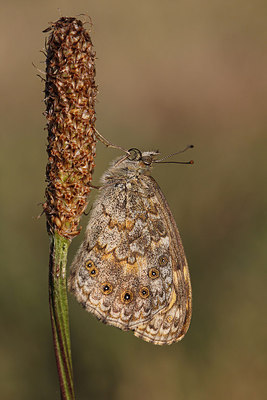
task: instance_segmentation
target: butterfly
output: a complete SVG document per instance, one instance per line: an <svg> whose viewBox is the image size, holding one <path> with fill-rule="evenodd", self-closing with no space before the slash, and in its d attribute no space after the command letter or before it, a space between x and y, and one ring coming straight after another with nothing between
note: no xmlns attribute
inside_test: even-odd
<svg viewBox="0 0 267 400"><path fill-rule="evenodd" d="M104 173L99 194L92 208L84 240L73 261L68 282L69 289L86 310L92 313L103 322L121 329L133 331L135 336L157 345L170 344L183 338L189 327L192 311L192 293L188 266L179 232L165 197L151 173L152 166L157 160L158 152L142 152L136 148L127 150L127 154L114 161L108 170Z"/></svg>

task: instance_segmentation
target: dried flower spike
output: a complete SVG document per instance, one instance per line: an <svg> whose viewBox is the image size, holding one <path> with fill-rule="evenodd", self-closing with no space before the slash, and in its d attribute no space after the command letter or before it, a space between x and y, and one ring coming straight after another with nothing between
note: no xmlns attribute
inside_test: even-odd
<svg viewBox="0 0 267 400"><path fill-rule="evenodd" d="M45 95L48 141L47 151L49 156L46 172L46 176L48 184L46 190L46 201L43 205L47 218L47 227L50 234L57 232L62 236L70 239L79 233L79 220L86 207L94 165L95 147L95 102L97 91L95 83L95 54L89 34L85 30L81 21L74 18L62 17L43 32L51 31L46 44L46 72Z"/></svg>

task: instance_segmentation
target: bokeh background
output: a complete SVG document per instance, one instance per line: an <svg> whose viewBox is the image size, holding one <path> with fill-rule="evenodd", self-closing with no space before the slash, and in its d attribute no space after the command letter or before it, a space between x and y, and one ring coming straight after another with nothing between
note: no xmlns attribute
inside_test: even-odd
<svg viewBox="0 0 267 400"><path fill-rule="evenodd" d="M193 290L193 316L190 329L182 342L166 347L157 347L137 339L133 335L102 324L86 312L71 297L70 302L71 335L77 400L108 399L114 400L143 398L157 400L266 399L267 353L266 297L267 231L266 173L267 85L266 19L267 3L261 0L173 1L78 0L74 1L11 1L2 3L0 16L1 144L0 168L1 172L1 277L0 281L1 315L0 362L1 400L59 399L59 391L50 328L47 285L49 243L45 227L45 216L38 220L45 191L46 138L43 97L43 85L32 62L41 70L45 69L43 53L45 35L41 31L61 16L77 16L82 13L88 14L93 22L91 33L97 54L97 81L99 88L97 111L97 127L104 136L126 148L159 149L165 155L192 143L196 146L179 159L195 159L195 166L163 165L155 167L154 174L168 200L180 230L190 266ZM98 145L94 179L95 185L111 160L119 155L118 151ZM73 241L70 251L70 263L83 237L83 233ZM88 217L84 217L81 223L84 229Z"/></svg>

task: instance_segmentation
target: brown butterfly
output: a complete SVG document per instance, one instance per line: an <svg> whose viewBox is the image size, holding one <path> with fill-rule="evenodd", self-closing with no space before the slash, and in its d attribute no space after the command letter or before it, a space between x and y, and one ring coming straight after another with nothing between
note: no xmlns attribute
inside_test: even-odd
<svg viewBox="0 0 267 400"><path fill-rule="evenodd" d="M157 159L158 152L141 152L137 149L131 149L122 157L113 163L102 178L103 185L92 209L84 240L72 264L69 280L69 289L83 306L103 322L125 330L132 330L137 337L158 345L169 344L181 340L187 332L190 322L192 310L192 298L189 271L183 247L177 226L163 193L150 173L153 163L162 161Z"/></svg>

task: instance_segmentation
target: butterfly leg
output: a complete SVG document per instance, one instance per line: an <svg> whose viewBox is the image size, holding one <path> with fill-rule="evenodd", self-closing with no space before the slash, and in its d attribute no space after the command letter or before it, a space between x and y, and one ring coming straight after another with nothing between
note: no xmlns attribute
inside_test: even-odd
<svg viewBox="0 0 267 400"><path fill-rule="evenodd" d="M99 190L99 188L100 190L102 186L97 186L90 183L89 184L90 188Z"/></svg>
<svg viewBox="0 0 267 400"><path fill-rule="evenodd" d="M108 147L109 147L113 148L118 149L128 154L129 154L128 150L126 150L121 147L117 145L115 145L110 142L105 138L95 129L95 134L97 139L102 142L102 143Z"/></svg>

